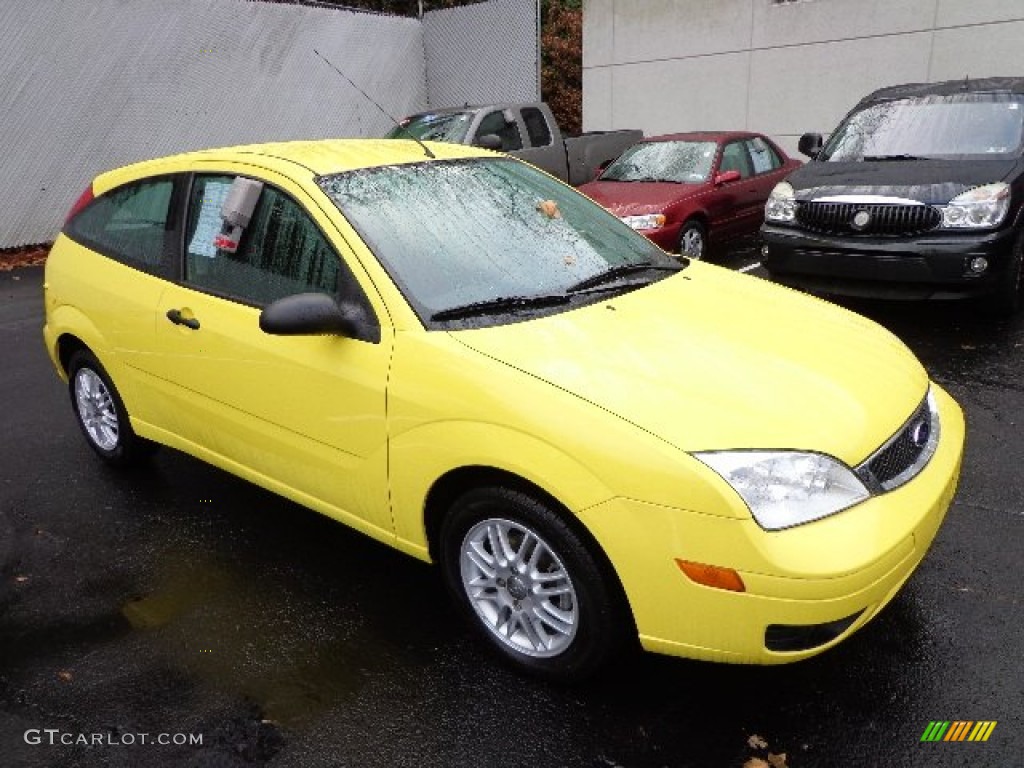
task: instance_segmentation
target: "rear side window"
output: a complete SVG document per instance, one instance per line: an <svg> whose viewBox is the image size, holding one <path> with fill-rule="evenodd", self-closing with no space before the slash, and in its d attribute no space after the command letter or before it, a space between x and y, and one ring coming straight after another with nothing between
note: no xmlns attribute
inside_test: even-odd
<svg viewBox="0 0 1024 768"><path fill-rule="evenodd" d="M234 176L196 176L191 194L186 239L186 281L195 287L260 306L290 295L307 292L337 293L341 265L337 254L308 214L287 194L269 185L264 186L250 222L244 231L235 252L219 249L214 241L221 228L221 206L234 180Z"/></svg>
<svg viewBox="0 0 1024 768"><path fill-rule="evenodd" d="M129 184L115 189L97 198L69 221L64 230L67 235L79 242L105 255L148 272L167 275L169 262L168 236L171 226L169 219L174 182L172 177L159 177Z"/></svg>
<svg viewBox="0 0 1024 768"><path fill-rule="evenodd" d="M527 107L522 110L522 117L527 129L530 140L532 146L546 146L552 143L552 137L550 129L542 111L534 107Z"/></svg>
<svg viewBox="0 0 1024 768"><path fill-rule="evenodd" d="M502 143L501 150L506 152L522 149L522 141L518 126L515 122L506 120L503 111L493 111L480 120L476 133L477 139L486 135L495 134L500 138Z"/></svg>
<svg viewBox="0 0 1024 768"><path fill-rule="evenodd" d="M753 170L755 174L766 173L781 167L782 161L770 145L763 138L756 137L747 141L747 146L753 165Z"/></svg>

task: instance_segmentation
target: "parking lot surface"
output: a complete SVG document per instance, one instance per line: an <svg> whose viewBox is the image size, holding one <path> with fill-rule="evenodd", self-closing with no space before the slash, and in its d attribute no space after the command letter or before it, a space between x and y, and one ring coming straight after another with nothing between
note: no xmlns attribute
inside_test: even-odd
<svg viewBox="0 0 1024 768"><path fill-rule="evenodd" d="M957 766L1015 768L1024 764L1024 674L1021 670L1021 556L1024 551L1024 318L994 323L969 306L848 304L894 331L965 408L968 439L960 491L933 548L907 586L876 620L844 644L808 662L773 668L715 665L636 653L606 676L582 687L558 687L527 679L498 665L457 620L432 569L317 515L179 453L165 449L143 470L127 475L102 466L83 441L42 345L41 267L0 273L0 391L4 408L0 485L0 760L2 766L324 766L720 768ZM996 722L986 742L921 741L933 721ZM758 273L752 250L726 255L725 264Z"/></svg>

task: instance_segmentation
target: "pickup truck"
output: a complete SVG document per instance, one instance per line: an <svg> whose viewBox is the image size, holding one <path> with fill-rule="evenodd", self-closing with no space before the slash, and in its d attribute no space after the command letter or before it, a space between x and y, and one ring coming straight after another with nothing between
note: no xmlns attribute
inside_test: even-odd
<svg viewBox="0 0 1024 768"><path fill-rule="evenodd" d="M474 145L502 151L522 159L575 186L591 181L601 168L643 137L642 130L593 131L574 137L564 137L548 106L542 102L515 104L493 104L435 109L405 117L389 134L387 138L408 138Z"/></svg>

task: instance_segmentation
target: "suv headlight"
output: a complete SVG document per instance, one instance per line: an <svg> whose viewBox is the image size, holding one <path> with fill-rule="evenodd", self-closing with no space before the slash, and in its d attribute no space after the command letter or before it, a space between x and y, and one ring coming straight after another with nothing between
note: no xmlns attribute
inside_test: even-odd
<svg viewBox="0 0 1024 768"><path fill-rule="evenodd" d="M833 515L868 498L870 493L850 468L831 457L821 454L791 451L717 451L692 454L715 471L744 499L758 525L767 530L779 530Z"/></svg>
<svg viewBox="0 0 1024 768"><path fill-rule="evenodd" d="M1010 186L1002 181L970 189L952 199L948 205L938 207L942 213L942 227L955 229L974 228L995 228L1003 222L1009 209L1010 195Z"/></svg>
<svg viewBox="0 0 1024 768"><path fill-rule="evenodd" d="M793 186L784 181L777 184L773 189L765 205L765 220L784 223L792 223L795 219L796 202Z"/></svg>
<svg viewBox="0 0 1024 768"><path fill-rule="evenodd" d="M664 226L666 218L663 214L649 214L645 215L624 216L621 220L635 230L643 230L658 229Z"/></svg>

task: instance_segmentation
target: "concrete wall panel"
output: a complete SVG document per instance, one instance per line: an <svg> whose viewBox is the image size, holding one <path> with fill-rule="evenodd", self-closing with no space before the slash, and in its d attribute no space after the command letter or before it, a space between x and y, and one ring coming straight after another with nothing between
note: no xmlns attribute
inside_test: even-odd
<svg viewBox="0 0 1024 768"><path fill-rule="evenodd" d="M747 49L751 41L751 0L646 0L642 2L614 2L613 7L613 57L615 63L628 63L666 59L677 59Z"/></svg>
<svg viewBox="0 0 1024 768"><path fill-rule="evenodd" d="M972 25L995 22L1014 21L1024 21L1024 3L1020 0L964 0L938 0L938 8L936 18L936 26L941 28Z"/></svg>
<svg viewBox="0 0 1024 768"><path fill-rule="evenodd" d="M999 24L990 24L941 30L936 32L932 62L931 80L959 79L968 76L974 78L993 76L1024 76L1024 20L1016 22Z"/></svg>
<svg viewBox="0 0 1024 768"><path fill-rule="evenodd" d="M932 29L935 15L935 0L803 0L787 3L773 3L768 0L750 0L754 10L753 48L773 47L901 34Z"/></svg>
<svg viewBox="0 0 1024 768"><path fill-rule="evenodd" d="M642 128L648 135L705 129L709 130L742 127L746 121L746 88L749 54L745 52L620 66L615 67L612 74L614 95L612 118L614 128Z"/></svg>

